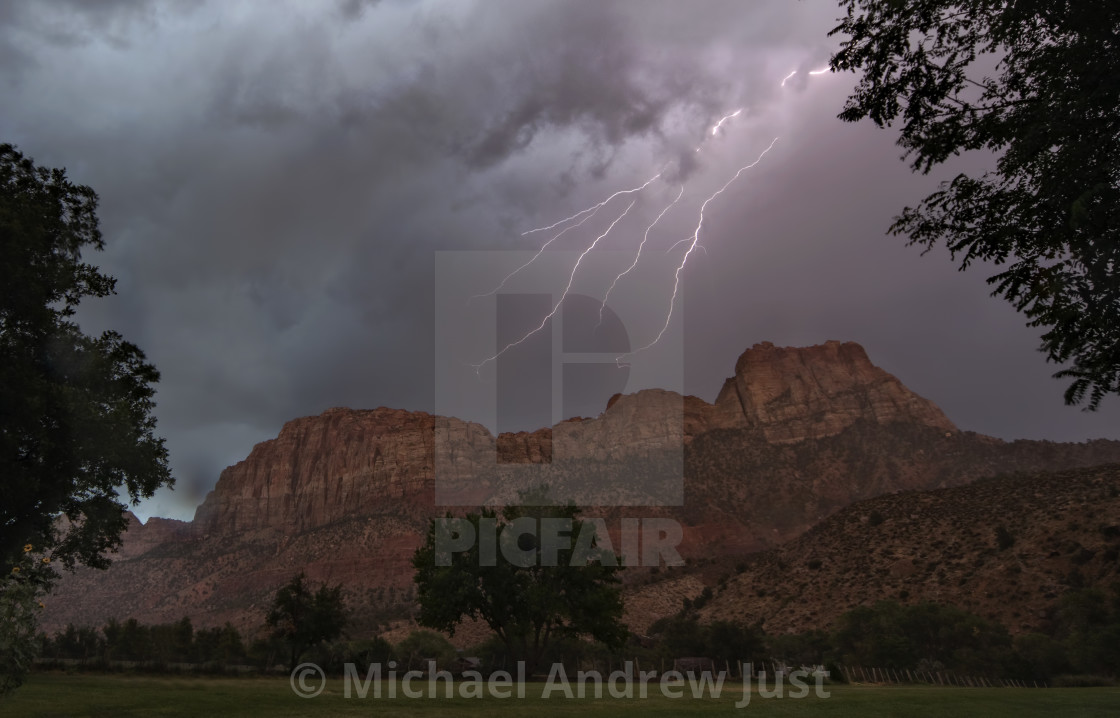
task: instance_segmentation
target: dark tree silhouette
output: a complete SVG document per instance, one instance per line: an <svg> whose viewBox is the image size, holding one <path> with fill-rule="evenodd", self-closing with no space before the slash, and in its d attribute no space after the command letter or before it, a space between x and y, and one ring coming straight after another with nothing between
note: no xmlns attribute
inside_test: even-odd
<svg viewBox="0 0 1120 718"><path fill-rule="evenodd" d="M479 540L468 550L449 553L449 565L437 566L436 523L431 522L425 543L416 551L413 560L420 607L419 624L452 634L466 617L485 621L515 660L524 660L530 674L540 663L553 640L565 636L589 636L612 647L621 647L629 633L621 621L622 607L616 558L594 550L592 561L573 566L572 558L578 538L585 526L576 517L576 508L570 505L557 507L524 505L506 507L500 516L491 509L464 517L479 536L482 520L493 521L498 535L515 520L528 519L539 537L543 518L572 520L571 545L556 552L556 560L542 559L543 547L528 534L520 535L518 546L530 560L512 563L498 550L495 564L482 560Z"/></svg>
<svg viewBox="0 0 1120 718"><path fill-rule="evenodd" d="M288 644L290 651L289 670L294 670L303 654L310 648L324 641L329 641L339 637L342 633L346 620L341 594L341 586L328 587L325 583L313 592L306 582L305 575L301 572L287 584L279 589L266 618L266 624L273 629L273 636Z"/></svg>
<svg viewBox="0 0 1120 718"><path fill-rule="evenodd" d="M92 189L68 182L64 170L39 167L7 143L0 146L0 477L4 494L0 506L0 565L11 565L27 543L71 568L77 563L104 568L109 562L104 554L119 544L126 520L118 489L134 503L171 483L163 440L154 437L153 387L160 375L140 350L113 331L94 337L85 335L71 319L82 298L112 295L116 281L82 260L83 250L103 248L96 212L98 198Z"/></svg>
<svg viewBox="0 0 1120 718"><path fill-rule="evenodd" d="M964 269L977 260L1002 266L987 282L1028 318L1028 325L1045 328L1040 348L1051 362L1066 365L1054 377L1073 379L1065 393L1065 402L1096 409L1104 396L1120 392L1120 86L1120 3L1110 0L840 0L847 13L832 33L848 36L830 62L833 70L863 71L859 83L839 117L849 122L869 118L881 127L901 122L900 144L915 170L925 171L969 149L995 152L995 169L979 176L958 175L915 207L906 207L889 230L929 249L942 242Z"/></svg>

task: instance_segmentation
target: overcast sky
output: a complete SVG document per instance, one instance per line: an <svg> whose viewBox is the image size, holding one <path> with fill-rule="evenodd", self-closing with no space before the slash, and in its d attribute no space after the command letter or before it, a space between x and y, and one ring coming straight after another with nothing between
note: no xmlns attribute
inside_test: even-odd
<svg viewBox="0 0 1120 718"><path fill-rule="evenodd" d="M554 222L666 170L647 190L603 248L633 251L648 224L684 185L685 193L648 240L663 251L693 230L701 202L779 137L771 152L707 207L701 245L682 272L684 389L711 401L742 350L759 341L802 346L837 339L861 342L875 362L939 405L960 427L1004 438L1120 439L1120 408L1113 398L1096 414L1067 407L1033 330L1004 301L989 297L984 266L960 274L942 249L926 255L884 232L894 215L956 172L991 166L988 156L964 157L928 176L914 176L899 158L895 132L836 120L854 75L816 75L839 40L826 36L840 12L829 0L568 2L499 1L169 2L69 0L35 3L0 1L0 137L45 166L66 166L72 179L98 191L106 250L93 259L119 280L117 296L84 306L80 319L90 332L114 327L143 348L163 374L157 398L159 430L167 440L178 488L142 504L138 514L189 518L224 467L245 457L254 443L275 436L284 421L338 406L433 410L435 256L441 250L536 250L549 235L520 232ZM555 246L582 250L628 203L622 199L586 225ZM712 133L720 117L743 110Z"/></svg>

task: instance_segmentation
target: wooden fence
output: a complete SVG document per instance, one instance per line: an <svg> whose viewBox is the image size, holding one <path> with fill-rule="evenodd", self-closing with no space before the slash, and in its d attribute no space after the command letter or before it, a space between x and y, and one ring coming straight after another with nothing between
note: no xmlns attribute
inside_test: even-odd
<svg viewBox="0 0 1120 718"><path fill-rule="evenodd" d="M1044 688L1049 686L1044 682L1028 681L1018 679L994 677L961 675L954 672L940 671L917 671L906 669L884 668L840 665L839 669L848 683L883 684L921 684L939 686L990 688L1004 687L1013 688Z"/></svg>

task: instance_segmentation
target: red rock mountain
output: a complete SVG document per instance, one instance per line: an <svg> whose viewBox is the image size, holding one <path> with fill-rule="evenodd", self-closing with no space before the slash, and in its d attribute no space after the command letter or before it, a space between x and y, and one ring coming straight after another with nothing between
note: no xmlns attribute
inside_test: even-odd
<svg viewBox="0 0 1120 718"><path fill-rule="evenodd" d="M953 486L1008 470L1048 470L1120 461L1120 442L1101 441L1078 444L1021 441L1009 443L957 429L938 408L871 363L860 345L832 341L809 348L781 348L765 342L745 351L714 403L655 389L612 398L602 415L528 433L493 435L482 425L398 409L355 410L338 408L286 423L276 438L256 445L246 459L224 471L190 523L151 518L144 526L132 520L121 551L108 572L82 570L65 578L52 596L42 622L51 632L70 623L96 625L111 617L166 623L188 614L198 627L231 621L252 633L262 623L264 608L276 588L302 569L313 581L343 582L360 631L405 614L411 609L411 557L431 516L442 515L446 504L476 505L512 497L526 465L551 468L551 478L570 483L589 516L674 516L686 527L682 554L694 557L735 556L780 545L855 501L898 491ZM610 471L624 465L643 476L668 466L683 475L683 500L672 506L647 506L656 489L624 487L603 492Z"/></svg>
<svg viewBox="0 0 1120 718"><path fill-rule="evenodd" d="M714 405L708 412L707 428L759 428L768 442L787 443L835 435L858 421L886 424L898 422L956 431L955 427L936 405L908 390L898 379L872 364L863 348L859 344L830 341L823 345L803 349L776 347L766 341L741 354L734 375L726 381Z"/></svg>

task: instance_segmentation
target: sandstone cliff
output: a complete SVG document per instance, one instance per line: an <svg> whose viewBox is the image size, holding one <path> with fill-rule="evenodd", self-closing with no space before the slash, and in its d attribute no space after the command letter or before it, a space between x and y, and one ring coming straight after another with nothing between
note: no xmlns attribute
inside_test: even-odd
<svg viewBox="0 0 1120 718"><path fill-rule="evenodd" d="M1120 441L1077 444L1001 441L956 429L935 405L911 392L890 374L872 365L861 346L830 341L814 348L781 348L762 343L744 352L714 404L657 389L612 398L601 415L535 431L495 436L478 424L422 413L383 408L368 410L337 409L287 422L275 439L256 445L245 460L226 469L189 524L152 519L144 527L133 521L115 565L107 572L82 571L65 579L50 600L43 625L53 631L69 622L97 624L112 616L158 623L189 615L200 627L230 621L250 631L260 626L265 605L276 588L301 569L313 580L344 583L351 606L360 610L359 630L408 613L411 606L411 555L431 518L452 507L507 500L524 486L525 468L548 468L547 480L567 483L591 516L673 516L685 525L684 555L695 558L734 556L781 545L853 502L892 492L953 486L1007 470L1039 471L1120 461ZM677 499L652 506L675 477Z"/></svg>
<svg viewBox="0 0 1120 718"><path fill-rule="evenodd" d="M770 442L792 442L834 435L859 420L885 424L898 422L928 426L954 432L956 428L936 405L908 390L898 379L871 363L864 349L857 343L830 341L822 345L805 348L776 347L768 342L758 344L743 353L737 361L735 375L726 381L710 412L706 428L758 428Z"/></svg>

